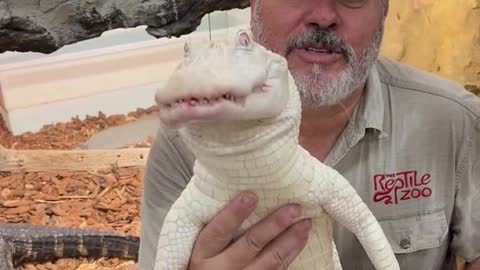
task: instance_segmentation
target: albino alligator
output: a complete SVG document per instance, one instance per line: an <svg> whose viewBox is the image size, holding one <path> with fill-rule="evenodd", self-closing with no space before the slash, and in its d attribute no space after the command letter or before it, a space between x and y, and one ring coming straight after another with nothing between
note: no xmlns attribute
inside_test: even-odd
<svg viewBox="0 0 480 270"><path fill-rule="evenodd" d="M164 221L158 242L155 270L187 270L192 247L200 229L231 199L240 191L248 190L256 193L259 199L257 209L244 225L240 233L282 205L289 203L300 203L303 207L305 217L312 217L312 230L306 247L288 269L342 269L333 238L333 220L337 221L354 233L363 246L377 270L398 270L399 266L395 256L377 220L346 179L333 169L321 163L298 144L301 105L298 92L284 58L253 42L250 32L241 31L226 44L210 44L205 47L186 44L184 61L175 70L164 88L158 90L155 96L162 124L179 130L180 135L195 154L194 175L184 191L172 206Z"/></svg>
<svg viewBox="0 0 480 270"><path fill-rule="evenodd" d="M137 260L138 256L139 238L134 236L125 236L103 231L80 229L43 226L36 226L24 224L0 224L0 270L12 270L27 262L42 263L62 258L75 258L84 257L92 259L97 259L101 257L111 257Z"/></svg>

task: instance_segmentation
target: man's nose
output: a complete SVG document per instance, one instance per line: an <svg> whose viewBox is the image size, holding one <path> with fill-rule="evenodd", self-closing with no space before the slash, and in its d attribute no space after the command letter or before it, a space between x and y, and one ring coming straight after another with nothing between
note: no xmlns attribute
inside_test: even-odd
<svg viewBox="0 0 480 270"><path fill-rule="evenodd" d="M318 27L322 29L330 29L332 30L336 28L338 24L339 18L336 5L336 0L312 0L308 6L305 6L306 13L305 18L305 23L307 27Z"/></svg>

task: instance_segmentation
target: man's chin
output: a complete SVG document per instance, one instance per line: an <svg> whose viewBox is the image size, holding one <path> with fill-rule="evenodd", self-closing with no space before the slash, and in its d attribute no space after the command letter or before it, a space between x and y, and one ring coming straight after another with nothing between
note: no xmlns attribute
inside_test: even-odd
<svg viewBox="0 0 480 270"><path fill-rule="evenodd" d="M300 69L295 69L293 66L290 70L292 75L295 79L301 79L313 83L321 85L327 85L329 86L337 84L340 80L345 79L345 76L351 76L351 74L346 74L352 72L346 67L341 68L327 67L319 65L314 65L307 69L304 68Z"/></svg>
<svg viewBox="0 0 480 270"><path fill-rule="evenodd" d="M327 72L319 74L299 75L293 75L300 94L303 106L307 108L324 108L337 105L352 95L355 89L354 79L349 71L339 72L333 73Z"/></svg>
<svg viewBox="0 0 480 270"><path fill-rule="evenodd" d="M295 79L295 80L304 81L305 83L309 82L310 84L321 85L325 86L328 88L332 88L333 86L338 84L340 80L345 79L344 77L346 76L348 77L347 73L349 72L345 66L343 69L334 69L326 67L319 65L314 65L308 69L300 70L295 70L294 67L291 71L292 75Z"/></svg>
<svg viewBox="0 0 480 270"><path fill-rule="evenodd" d="M344 93L341 95L336 94L332 96L332 93L324 93L320 95L317 93L310 93L305 95L304 91L299 93L301 93L301 100L302 106L304 110L328 110L337 107L341 104L345 102L348 98L352 96L353 92Z"/></svg>

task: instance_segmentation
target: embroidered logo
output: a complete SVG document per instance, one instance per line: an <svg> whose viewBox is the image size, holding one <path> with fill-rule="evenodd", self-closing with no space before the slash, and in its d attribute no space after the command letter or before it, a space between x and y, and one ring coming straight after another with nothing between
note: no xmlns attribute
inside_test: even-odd
<svg viewBox="0 0 480 270"><path fill-rule="evenodd" d="M374 176L374 192L373 201L377 203L382 202L387 205L390 204L397 204L400 202L414 199L431 197L432 193L432 189L428 186L431 181L431 175L427 173L419 177L417 170L413 171L408 171L392 174L378 174Z"/></svg>

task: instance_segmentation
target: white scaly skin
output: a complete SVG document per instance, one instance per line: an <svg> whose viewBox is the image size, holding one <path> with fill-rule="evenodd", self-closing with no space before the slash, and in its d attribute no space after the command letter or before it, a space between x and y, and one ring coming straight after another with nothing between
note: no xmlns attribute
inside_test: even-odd
<svg viewBox="0 0 480 270"><path fill-rule="evenodd" d="M342 269L333 240L333 218L355 234L366 251L377 270L398 270L399 266L392 250L378 222L347 180L336 171L317 160L298 144L301 105L298 93L284 58L269 51L251 40L250 32L240 31L228 44L192 48L186 43L184 62L179 65L165 87L156 93L156 101L159 107L161 120L164 125L178 128L180 134L197 158L194 167L194 176L166 216L158 242L155 270L182 270L187 269L192 248L199 232L223 206L239 192L247 190L255 192L259 198L257 210L244 224L239 234L282 205L289 203L300 203L304 209L304 216L312 218L312 230L306 247L288 269L293 270L301 269L318 270Z"/></svg>

